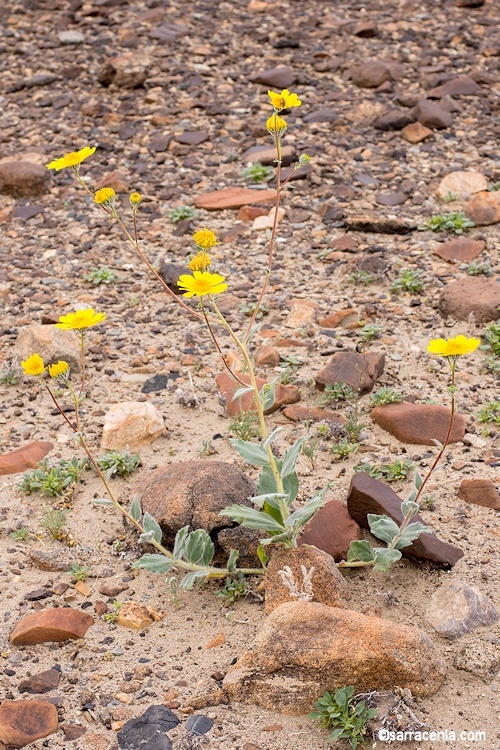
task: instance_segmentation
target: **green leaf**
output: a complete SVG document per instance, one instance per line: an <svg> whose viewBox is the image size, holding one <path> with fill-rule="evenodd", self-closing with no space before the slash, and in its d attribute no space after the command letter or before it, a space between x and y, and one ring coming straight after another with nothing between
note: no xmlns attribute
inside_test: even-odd
<svg viewBox="0 0 500 750"><path fill-rule="evenodd" d="M272 408L275 402L275 393L277 378L265 384L261 390L259 396L261 400L264 411L266 411L271 408Z"/></svg>
<svg viewBox="0 0 500 750"><path fill-rule="evenodd" d="M133 498L129 511L134 521L139 522L142 515L142 511L141 506L139 499L139 495L137 493Z"/></svg>
<svg viewBox="0 0 500 750"><path fill-rule="evenodd" d="M298 493L299 485L298 477L295 471L284 477L283 482L283 487L285 491L289 498L288 503L289 507L296 498Z"/></svg>
<svg viewBox="0 0 500 750"><path fill-rule="evenodd" d="M155 537L154 531L152 529L151 531L144 533L142 533L139 537L138 542L139 544L146 543L150 544L154 541Z"/></svg>
<svg viewBox="0 0 500 750"><path fill-rule="evenodd" d="M327 739L327 742L333 742L340 738L343 732L343 728L338 728L340 729L335 729L329 736Z"/></svg>
<svg viewBox="0 0 500 750"><path fill-rule="evenodd" d="M114 506L113 502L107 498L100 498L92 500L92 503L96 505L109 506Z"/></svg>
<svg viewBox="0 0 500 750"><path fill-rule="evenodd" d="M300 437L295 442L291 447L291 448L286 451L281 470L281 477L284 478L293 472L298 458L302 449L303 443L308 439L305 437Z"/></svg>
<svg viewBox="0 0 500 750"><path fill-rule="evenodd" d="M269 465L269 458L265 449L262 445L239 439L230 439L229 442L239 455L249 464L257 466L265 466Z"/></svg>
<svg viewBox="0 0 500 750"><path fill-rule="evenodd" d="M412 517L418 513L419 508L418 504L409 498L401 504L401 509L404 517L406 518L408 515Z"/></svg>
<svg viewBox="0 0 500 750"><path fill-rule="evenodd" d="M317 511L325 505L327 488L315 494L303 507L298 509L291 514L286 521L286 527L294 529L294 536L296 536L301 527L305 526L311 518L315 515Z"/></svg>
<svg viewBox="0 0 500 750"><path fill-rule="evenodd" d="M214 545L208 533L203 529L197 529L189 534L185 541L184 550L184 556L187 561L194 565L199 565L208 566L213 558L215 551Z"/></svg>
<svg viewBox="0 0 500 750"><path fill-rule="evenodd" d="M184 589L192 589L194 584L198 580L203 579L208 577L210 571L194 571L185 575L180 584L180 587Z"/></svg>
<svg viewBox="0 0 500 750"><path fill-rule="evenodd" d="M348 562L357 561L369 562L375 559L370 543L365 540L362 541L352 541L348 550L347 559Z"/></svg>
<svg viewBox="0 0 500 750"><path fill-rule="evenodd" d="M251 392L254 390L251 386L249 387L243 387L237 390L234 394L231 400L234 401L247 393Z"/></svg>
<svg viewBox="0 0 500 750"><path fill-rule="evenodd" d="M374 569L375 570L383 572L388 572L390 565L400 559L402 555L397 549L392 550L387 548L373 548L375 562Z"/></svg>
<svg viewBox="0 0 500 750"><path fill-rule="evenodd" d="M423 481L422 477L417 469L415 469L414 474L414 486L418 491L421 487L423 483Z"/></svg>
<svg viewBox="0 0 500 750"><path fill-rule="evenodd" d="M272 506L274 508L280 510L280 500L289 498L286 494L276 493L268 493L262 495L254 496L250 497L251 501L261 509L266 505Z"/></svg>
<svg viewBox="0 0 500 750"><path fill-rule="evenodd" d="M391 519L387 516L384 515L368 514L367 519L371 533L378 538L389 543L390 543L399 532L399 526Z"/></svg>
<svg viewBox="0 0 500 750"><path fill-rule="evenodd" d="M161 528L152 515L146 512L143 519L143 526L147 533L153 531L153 538L157 543L161 543L162 537L162 532Z"/></svg>
<svg viewBox="0 0 500 750"><path fill-rule="evenodd" d="M398 550L410 545L413 541L419 537L421 533L430 533L431 531L426 525L416 522L408 525L404 530L402 534L400 539L394 547Z"/></svg>
<svg viewBox="0 0 500 750"><path fill-rule="evenodd" d="M184 553L185 540L189 532L189 525L187 525L178 530L174 542L173 556L178 560L180 560Z"/></svg>
<svg viewBox="0 0 500 750"><path fill-rule="evenodd" d="M285 531L280 533L273 532L271 536L260 540L260 544L264 546L271 544L274 544L280 542L287 542L291 541L291 534L289 531Z"/></svg>
<svg viewBox="0 0 500 750"><path fill-rule="evenodd" d="M236 570L236 566L239 555L239 551L237 550L233 550L233 548L230 552L229 559L228 557L227 567L228 571L232 573Z"/></svg>
<svg viewBox="0 0 500 750"><path fill-rule="evenodd" d="M233 505L225 508L218 514L228 516L245 527L277 533L281 533L285 531L283 525L267 514L245 506L237 505Z"/></svg>
<svg viewBox="0 0 500 750"><path fill-rule="evenodd" d="M161 574L169 572L175 565L175 561L171 560L160 554L145 554L131 566L134 568L142 568L154 573Z"/></svg>
<svg viewBox="0 0 500 750"><path fill-rule="evenodd" d="M269 559L265 551L265 547L263 545L259 545L257 549L257 555L260 562L263 568L265 569L267 565L267 563Z"/></svg>

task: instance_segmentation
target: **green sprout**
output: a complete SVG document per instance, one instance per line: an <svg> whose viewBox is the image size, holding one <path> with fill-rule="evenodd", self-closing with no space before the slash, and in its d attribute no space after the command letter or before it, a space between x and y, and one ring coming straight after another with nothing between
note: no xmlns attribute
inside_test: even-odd
<svg viewBox="0 0 500 750"><path fill-rule="evenodd" d="M485 423L489 423L491 422L500 425L500 401L493 401L488 402L484 404L479 413L478 418L480 422Z"/></svg>
<svg viewBox="0 0 500 750"><path fill-rule="evenodd" d="M452 231L457 234L461 234L468 231L471 228L475 226L475 223L467 218L462 211L458 213L438 214L430 218L422 229L428 229L435 232L440 231Z"/></svg>
<svg viewBox="0 0 500 750"><path fill-rule="evenodd" d="M354 270L347 278L347 282L351 284L358 285L369 285L375 282L375 277L371 274L363 270Z"/></svg>
<svg viewBox="0 0 500 750"><path fill-rule="evenodd" d="M75 456L69 461L62 459L53 467L49 467L47 460L41 461L36 469L24 473L22 479L17 485L20 490L29 496L34 492L40 492L43 496L56 497L64 495L71 491L79 481L82 474L87 465L86 459L80 460Z"/></svg>
<svg viewBox="0 0 500 750"><path fill-rule="evenodd" d="M443 201L447 203L454 202L458 200L459 199L459 195L449 190L442 198Z"/></svg>
<svg viewBox="0 0 500 750"><path fill-rule="evenodd" d="M496 182L490 184L488 188L488 191L494 192L496 191L500 191L500 181L496 181Z"/></svg>
<svg viewBox="0 0 500 750"><path fill-rule="evenodd" d="M13 368L9 369L3 371L0 375L0 384L11 386L16 385L19 381L19 375L18 371Z"/></svg>
<svg viewBox="0 0 500 750"><path fill-rule="evenodd" d="M249 586L248 581L243 573L240 571L237 576L226 577L225 581L225 585L221 590L216 593L217 597L223 600L226 607L229 607L233 605L238 601L246 597L249 592Z"/></svg>
<svg viewBox="0 0 500 750"><path fill-rule="evenodd" d="M103 618L107 623L112 624L116 623L118 619L120 611L122 607L122 603L117 600L113 600L113 611L103 614Z"/></svg>
<svg viewBox="0 0 500 750"><path fill-rule="evenodd" d="M420 292L424 288L424 284L420 279L420 274L419 270L408 267L400 270L398 277L392 282L391 287L392 290L397 292L402 291L406 291L412 293Z"/></svg>
<svg viewBox="0 0 500 750"><path fill-rule="evenodd" d="M371 395L372 404L375 406L379 406L393 403L397 403L402 402L404 398L403 394L399 393L392 387L388 386L384 386L379 389Z"/></svg>
<svg viewBox="0 0 500 750"><path fill-rule="evenodd" d="M212 439L207 440L203 439L201 448L197 449L197 453L203 456L208 456L216 454L218 452L213 445Z"/></svg>
<svg viewBox="0 0 500 750"><path fill-rule="evenodd" d="M193 220L196 216L197 212L193 207L187 206L180 206L170 210L169 215L171 222L177 223L181 221L186 219Z"/></svg>
<svg viewBox="0 0 500 750"><path fill-rule="evenodd" d="M258 419L257 415L252 412L240 412L239 414L235 415L229 423L228 428L229 433L244 441L248 441L260 434Z"/></svg>
<svg viewBox="0 0 500 750"><path fill-rule="evenodd" d="M329 384L325 385L321 402L321 405L330 405L332 402L349 401L356 399L356 393L351 386L343 382L335 382L333 385Z"/></svg>
<svg viewBox="0 0 500 750"><path fill-rule="evenodd" d="M400 481L406 479L407 475L415 469L415 463L409 459L394 459L396 460L380 466L380 470L387 482L391 482Z"/></svg>
<svg viewBox="0 0 500 750"><path fill-rule="evenodd" d="M63 532L66 522L66 517L69 511L65 510L56 509L51 506L45 506L43 510L43 517L41 523L42 527L48 531L51 536L55 541L59 541L63 539L65 535Z"/></svg>
<svg viewBox="0 0 500 750"><path fill-rule="evenodd" d="M11 532L9 536L17 541L28 541L30 537L30 532L28 528L23 526Z"/></svg>
<svg viewBox="0 0 500 750"><path fill-rule="evenodd" d="M103 284L107 285L111 283L116 280L116 274L106 266L102 266L98 267L94 267L84 276L85 280L91 283L96 286Z"/></svg>
<svg viewBox="0 0 500 750"><path fill-rule="evenodd" d="M119 451L117 450L112 450L96 459L97 466L105 473L107 480L116 475L121 477L125 477L130 475L138 469L141 463L140 455L136 453L132 453L128 450Z"/></svg>
<svg viewBox="0 0 500 750"><path fill-rule="evenodd" d="M377 339L379 337L382 330L382 324L374 324L368 323L363 326L359 332L360 333L361 341L364 343Z"/></svg>
<svg viewBox="0 0 500 750"><path fill-rule="evenodd" d="M383 475L382 474L377 466L369 463L368 461L354 467L354 472L357 473L361 472L366 473L373 478L377 479L381 479Z"/></svg>
<svg viewBox="0 0 500 750"><path fill-rule="evenodd" d="M272 179L275 170L269 166L264 166L261 162L257 161L252 164L248 165L242 172L241 174L243 178L253 183L257 183L266 182Z"/></svg>
<svg viewBox="0 0 500 750"><path fill-rule="evenodd" d="M340 441L332 446L331 451L336 461L340 461L345 460L351 456L359 447L359 443L351 443L346 437Z"/></svg>
<svg viewBox="0 0 500 750"><path fill-rule="evenodd" d="M474 260L465 266L464 270L470 275L474 276L481 275L489 276L491 274L492 270L490 263L482 263L476 260Z"/></svg>
<svg viewBox="0 0 500 750"><path fill-rule="evenodd" d="M482 333L483 343L480 348L484 350L490 350L495 357L500 357L500 321L489 324Z"/></svg>
<svg viewBox="0 0 500 750"><path fill-rule="evenodd" d="M73 579L77 581L84 581L88 578L89 572L88 566L86 565L73 564L70 572Z"/></svg>
<svg viewBox="0 0 500 750"><path fill-rule="evenodd" d="M322 727L333 730L327 739L328 744L343 739L349 740L352 750L356 750L358 746L365 744L365 736L367 729L367 722L376 716L377 710L373 708L367 708L365 700L357 701L354 695L354 685L338 689L334 694L325 691L322 696L314 705L315 711L309 714L309 718L320 720Z"/></svg>

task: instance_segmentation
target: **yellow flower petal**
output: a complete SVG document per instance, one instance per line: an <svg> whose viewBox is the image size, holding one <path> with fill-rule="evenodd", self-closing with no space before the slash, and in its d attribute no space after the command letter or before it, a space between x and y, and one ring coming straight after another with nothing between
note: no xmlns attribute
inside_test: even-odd
<svg viewBox="0 0 500 750"><path fill-rule="evenodd" d="M96 151L96 147L89 147L87 146L76 152L71 152L60 158L53 161L46 165L48 169L53 169L57 171L68 167L78 169L81 163Z"/></svg>
<svg viewBox="0 0 500 750"><path fill-rule="evenodd" d="M45 370L45 366L43 360L39 354L35 353L29 357L24 361L21 362L21 364L25 374L34 376L38 376L42 374Z"/></svg>
<svg viewBox="0 0 500 750"><path fill-rule="evenodd" d="M286 132L287 128L287 123L283 118L278 115L274 114L266 120L266 128L271 135L273 135L277 132L281 136Z"/></svg>
<svg viewBox="0 0 500 750"><path fill-rule="evenodd" d="M302 102L295 93L290 93L289 89L284 89L279 93L268 90L268 94L271 100L272 106L277 110L286 109L292 107L301 106Z"/></svg>
<svg viewBox="0 0 500 750"><path fill-rule="evenodd" d="M194 271L192 276L185 273L179 277L177 284L180 289L186 290L183 295L188 298L194 296L201 297L207 295L213 295L222 293L228 288L224 276L206 271Z"/></svg>
<svg viewBox="0 0 500 750"><path fill-rule="evenodd" d="M56 378L64 376L68 373L69 367L68 363L62 360L60 360L56 363L48 366L49 374L51 378Z"/></svg>
<svg viewBox="0 0 500 750"><path fill-rule="evenodd" d="M98 324L102 322L106 319L105 313L97 313L92 308L79 310L60 317L59 321L56 325L56 327L66 330L83 330L87 328Z"/></svg>
<svg viewBox="0 0 500 750"><path fill-rule="evenodd" d="M203 249L210 249L217 244L217 239L215 233L205 227L204 228L194 233L193 239L196 244Z"/></svg>
<svg viewBox="0 0 500 750"><path fill-rule="evenodd" d="M435 339L430 341L427 349L430 353L445 357L458 357L475 351L480 345L480 339L474 338L468 338L460 333L457 337L446 340L442 338Z"/></svg>
<svg viewBox="0 0 500 750"><path fill-rule="evenodd" d="M192 258L188 265L192 271L206 271L211 264L211 258L209 254L204 251L200 251L196 256Z"/></svg>
<svg viewBox="0 0 500 750"><path fill-rule="evenodd" d="M99 205L110 205L113 203L116 196L114 189L107 187L103 187L95 192L94 198L94 202Z"/></svg>

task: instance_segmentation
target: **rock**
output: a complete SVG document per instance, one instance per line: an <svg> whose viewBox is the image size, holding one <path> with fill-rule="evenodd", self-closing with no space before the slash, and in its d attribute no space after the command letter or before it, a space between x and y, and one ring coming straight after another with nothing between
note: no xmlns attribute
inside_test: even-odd
<svg viewBox="0 0 500 750"><path fill-rule="evenodd" d="M415 118L414 114L408 110L402 110L394 108L389 110L380 116L374 121L373 125L376 129L384 131L394 131L401 130L405 127L414 122Z"/></svg>
<svg viewBox="0 0 500 750"><path fill-rule="evenodd" d="M239 210L237 215L237 219L243 221L254 221L257 217L262 216L268 216L268 210L257 206L242 206Z"/></svg>
<svg viewBox="0 0 500 750"><path fill-rule="evenodd" d="M448 261L469 262L475 259L485 249L485 242L481 240L474 240L467 238L460 238L458 239L453 239L438 245L433 251L435 254Z"/></svg>
<svg viewBox="0 0 500 750"><path fill-rule="evenodd" d="M437 129L441 129L449 127L453 123L453 118L451 114L440 107L436 104L426 99L421 99L416 106L414 112L416 118L418 122L432 130Z"/></svg>
<svg viewBox="0 0 500 750"><path fill-rule="evenodd" d="M267 203L274 202L276 198L276 190L268 188L262 190L247 188L228 188L226 189L218 190L204 194L195 198L194 204L198 208L208 210L214 210L235 209L247 205L251 205L255 203Z"/></svg>
<svg viewBox="0 0 500 750"><path fill-rule="evenodd" d="M139 750L144 747L148 750L171 750L172 744L165 733L169 731L179 724L179 720L170 709L162 705L152 705L138 718L128 720L117 734L118 743L121 750Z"/></svg>
<svg viewBox="0 0 500 750"><path fill-rule="evenodd" d="M88 630L94 623L93 617L85 612L67 607L57 607L43 610L24 616L16 625L10 636L10 640L13 645L30 645L51 642L59 642L83 638Z"/></svg>
<svg viewBox="0 0 500 750"><path fill-rule="evenodd" d="M201 736L209 732L214 727L214 723L208 716L200 715L192 715L188 717L185 726L186 732L188 732L195 736Z"/></svg>
<svg viewBox="0 0 500 750"><path fill-rule="evenodd" d="M103 595L111 598L115 598L121 593L129 588L127 583L116 580L110 580L102 583L99 587L99 592Z"/></svg>
<svg viewBox="0 0 500 750"><path fill-rule="evenodd" d="M158 611L151 607L146 606L133 601L126 601L121 606L118 615L117 624L124 627L141 630L149 626L154 622L158 622L163 618L164 614L160 614Z"/></svg>
<svg viewBox="0 0 500 750"><path fill-rule="evenodd" d="M484 226L494 224L500 222L500 191L486 191L477 193L473 199L466 205L465 210L466 216L479 226Z"/></svg>
<svg viewBox="0 0 500 750"><path fill-rule="evenodd" d="M75 45L80 44L85 42L85 38L84 34L74 28L69 30L64 30L58 32L57 36L60 42L65 45Z"/></svg>
<svg viewBox="0 0 500 750"><path fill-rule="evenodd" d="M0 475L20 473L37 466L40 461L54 448L54 444L47 441L35 441L13 451L0 455Z"/></svg>
<svg viewBox="0 0 500 750"><path fill-rule="evenodd" d="M150 38L158 40L160 43L167 44L172 43L179 36L186 33L190 29L185 24L168 21L153 29L149 33Z"/></svg>
<svg viewBox="0 0 500 750"><path fill-rule="evenodd" d="M207 132L193 131L185 131L178 135L174 136L174 140L181 144L190 145L199 145L205 141L209 140L210 136Z"/></svg>
<svg viewBox="0 0 500 750"><path fill-rule="evenodd" d="M101 446L105 450L119 450L149 444L165 433L163 418L154 405L148 402L122 402L112 406L105 416Z"/></svg>
<svg viewBox="0 0 500 750"><path fill-rule="evenodd" d="M441 99L446 96L458 96L462 95L469 96L480 96L483 94L483 90L479 84L470 77L466 75L449 80L445 83L434 88L427 92L427 97L431 99Z"/></svg>
<svg viewBox="0 0 500 750"><path fill-rule="evenodd" d="M295 74L291 68L285 66L274 67L250 77L250 81L254 83L258 83L266 86L275 87L279 89L289 88L295 81Z"/></svg>
<svg viewBox="0 0 500 750"><path fill-rule="evenodd" d="M416 144L421 142L432 136L433 132L431 129L423 125L419 122L411 122L402 129L401 134L405 140L413 144Z"/></svg>
<svg viewBox="0 0 500 750"><path fill-rule="evenodd" d="M325 367L320 370L315 376L316 386L319 390L324 390L325 384L333 385L337 382L345 383L349 385L361 395L370 392L378 378L384 373L385 355L370 352L365 355L352 351L341 351L334 354Z"/></svg>
<svg viewBox="0 0 500 750"><path fill-rule="evenodd" d="M233 400L233 395L242 387L228 372L221 372L216 377L216 382L220 392L224 400L229 416L235 416L243 412L252 411L256 411L254 396L251 392L243 395L235 400ZM264 413L269 414L275 412L282 406L295 403L300 400L300 392L296 385L283 385L277 382L275 392L275 403ZM259 390L266 384L266 380L258 377L256 379ZM239 378L245 383L250 384L250 379L248 375L243 375Z"/></svg>
<svg viewBox="0 0 500 750"><path fill-rule="evenodd" d="M119 170L114 170L103 175L103 176L96 184L96 189L107 187L114 189L116 193L128 193L130 188L129 187L130 180L124 173Z"/></svg>
<svg viewBox="0 0 500 750"><path fill-rule="evenodd" d="M347 501L347 506L350 514L362 528L369 529L367 518L368 513L387 515L400 525L404 517L401 511L401 499L391 488L379 480L369 476L366 472L357 472L352 478ZM453 566L463 555L462 550L442 541L432 533L422 533L410 546L401 549L403 555L416 559L421 559L449 566ZM413 522L420 522L425 524L425 520L418 514L413 518Z"/></svg>
<svg viewBox="0 0 500 750"><path fill-rule="evenodd" d="M355 329L359 328L359 315L354 309L350 308L336 311L328 316L319 320L319 325L324 328L333 329L338 327L346 329Z"/></svg>
<svg viewBox="0 0 500 750"><path fill-rule="evenodd" d="M226 642L225 636L223 632L219 632L217 636L211 640L208 644L205 645L205 649L210 649L218 647L224 645Z"/></svg>
<svg viewBox="0 0 500 750"><path fill-rule="evenodd" d="M169 544L172 543L178 530L187 524L193 529L204 528L209 534L234 524L228 517L219 516L220 511L234 503L250 505L247 498L255 494L255 485L246 475L235 466L219 461L198 461L182 462L169 466L156 469L145 476L137 489L141 496L142 508L153 516L160 525Z"/></svg>
<svg viewBox="0 0 500 750"><path fill-rule="evenodd" d="M322 421L326 421L334 424L341 425L345 424L345 418L342 414L317 407L309 407L298 404L295 404L284 408L283 412L286 417L294 422L303 421L315 422Z"/></svg>
<svg viewBox="0 0 500 750"><path fill-rule="evenodd" d="M291 310L285 321L284 325L288 328L299 329L314 322L318 305L318 303L312 300L300 299L295 299L290 301Z"/></svg>
<svg viewBox="0 0 500 750"><path fill-rule="evenodd" d="M22 748L34 742L38 739L46 737L57 731L58 727L58 717L57 708L51 703L46 701L26 700L19 700L15 701L3 700L0 706L0 738L5 745L12 748Z"/></svg>
<svg viewBox="0 0 500 750"><path fill-rule="evenodd" d="M338 118L338 114L334 110L327 108L322 109L313 111L309 113L303 117L303 122L308 123L333 122Z"/></svg>
<svg viewBox="0 0 500 750"><path fill-rule="evenodd" d="M280 356L279 352L275 347L262 345L258 347L255 353L254 357L256 366L266 366L275 367L279 364L280 360Z"/></svg>
<svg viewBox="0 0 500 750"><path fill-rule="evenodd" d="M34 353L38 353L47 364L63 360L68 363L72 370L76 371L80 370L81 353L79 343L79 336L73 331L68 331L56 328L55 325L38 325L34 324L20 328L14 348L14 357L20 361L25 360Z"/></svg>
<svg viewBox="0 0 500 750"><path fill-rule="evenodd" d="M265 614L268 615L283 603L300 600L320 602L326 605L334 607L345 607L345 601L349 598L347 584L336 566L332 557L322 550L303 542L301 547L291 549L279 548L272 550L265 574ZM286 567L290 570L293 577L293 581L286 577L291 584L287 586L282 575Z"/></svg>
<svg viewBox="0 0 500 750"><path fill-rule="evenodd" d="M350 230L361 232L368 232L382 234L399 234L403 235L409 233L415 229L415 224L410 223L406 220L394 217L361 215L355 215L346 218L345 224Z"/></svg>
<svg viewBox="0 0 500 750"><path fill-rule="evenodd" d="M217 535L217 543L227 558L232 550L237 549L240 553L238 559L238 565L243 566L254 567L260 564L257 553L257 550L260 545L260 541L263 537L263 531L249 529L239 525L233 527L220 530Z"/></svg>
<svg viewBox="0 0 500 750"><path fill-rule="evenodd" d="M177 286L177 282L181 274L186 274L188 270L185 265L171 263L167 261L163 261L159 268L159 273L162 278L170 289L176 294L182 294L182 290Z"/></svg>
<svg viewBox="0 0 500 750"><path fill-rule="evenodd" d="M375 22L370 20L357 22L352 29L352 34L362 38L372 38L378 35L378 28Z"/></svg>
<svg viewBox="0 0 500 750"><path fill-rule="evenodd" d="M376 88L386 81L394 79L391 73L391 64L387 62L379 60L374 60L369 62L363 63L356 66L351 70L351 76L353 83L359 87L366 88Z"/></svg>
<svg viewBox="0 0 500 750"><path fill-rule="evenodd" d="M274 206L272 209L263 216L263 215L256 217L253 222L252 229L257 230L261 230L265 229L271 230L274 225L276 210ZM281 206L278 210L277 219L277 224L280 224L283 219L285 215L285 210Z"/></svg>
<svg viewBox="0 0 500 750"><path fill-rule="evenodd" d="M458 498L468 503L491 508L496 510L500 510L500 496L492 479L488 479L476 478L474 479L463 479L458 490Z"/></svg>
<svg viewBox="0 0 500 750"><path fill-rule="evenodd" d="M453 579L445 582L432 596L428 607L425 613L425 619L439 634L450 639L458 638L482 626L490 625L497 621L498 615L491 601L477 589L458 579Z"/></svg>
<svg viewBox="0 0 500 750"><path fill-rule="evenodd" d="M437 691L444 679L446 669L444 661L426 634L419 629L314 602L289 602L278 607L268 618L250 648L227 673L222 687L234 701L255 704L263 708L273 707L276 712L295 715L307 713L324 690L332 691L347 684L354 684L356 692L397 686L410 689L414 695L431 695Z"/></svg>
<svg viewBox="0 0 500 750"><path fill-rule="evenodd" d="M383 194L379 193L376 195L376 199L377 203L390 207L401 205L409 199L409 195L400 191L399 192L389 193Z"/></svg>
<svg viewBox="0 0 500 750"><path fill-rule="evenodd" d="M454 171L446 175L441 181L436 191L437 195L443 199L450 193L455 194L460 198L468 197L476 193L487 190L488 184L488 179L481 172L467 171Z"/></svg>
<svg viewBox="0 0 500 750"><path fill-rule="evenodd" d="M460 7L468 7L472 8L483 7L485 0L454 0L455 6Z"/></svg>
<svg viewBox="0 0 500 750"><path fill-rule="evenodd" d="M264 165L274 165L276 160L276 148L273 146L253 146L246 150L241 157L242 162L247 163L252 163L259 162ZM297 154L295 146L286 144L282 146L281 157L283 166L288 166L296 161Z"/></svg>
<svg viewBox="0 0 500 750"><path fill-rule="evenodd" d="M475 323L479 324L497 320L499 315L498 311L500 307L500 277L494 277L486 278L468 276L449 283L442 291L439 300L439 310L442 316L464 321L469 320L469 315L473 314Z"/></svg>
<svg viewBox="0 0 500 750"><path fill-rule="evenodd" d="M447 407L431 404L417 404L403 401L399 403L394 403L375 407L370 414L371 418L384 430L404 443L424 445L434 445L434 439L444 443L448 429L451 415L451 411ZM461 441L465 434L466 422L463 416L455 414L453 418L453 424L449 442L454 443Z"/></svg>
<svg viewBox="0 0 500 750"><path fill-rule="evenodd" d="M64 734L64 738L67 742L71 742L76 740L83 736L87 731L86 727L76 724L62 724L60 727Z"/></svg>
<svg viewBox="0 0 500 750"><path fill-rule="evenodd" d="M55 572L58 571L67 571L71 569L72 561L67 553L59 550L50 550L38 548L31 548L28 552L28 559L34 566L40 570Z"/></svg>
<svg viewBox="0 0 500 750"><path fill-rule="evenodd" d="M99 83L106 87L113 84L119 88L130 89L136 88L143 85L149 73L152 63L151 58L145 53L135 50L114 58L110 60L102 67L97 76Z"/></svg>
<svg viewBox="0 0 500 750"><path fill-rule="evenodd" d="M58 669L49 669L40 673L33 675L27 679L22 681L19 686L19 693L27 692L33 694L40 694L48 692L58 687L61 675Z"/></svg>
<svg viewBox="0 0 500 750"><path fill-rule="evenodd" d="M42 196L50 192L51 175L45 166L28 161L23 161L21 157L0 160L0 194L7 195L17 198L28 198Z"/></svg>
<svg viewBox="0 0 500 750"><path fill-rule="evenodd" d="M500 666L500 651L497 643L482 640L480 641L473 641L465 644L456 656L454 660L454 666L458 669L464 670L486 681L491 680L499 670Z"/></svg>
<svg viewBox="0 0 500 750"><path fill-rule="evenodd" d="M335 499L325 504L309 522L298 540L299 545L312 545L326 552L337 562L346 560L350 542L362 539L362 533L359 525L350 515L347 507Z"/></svg>

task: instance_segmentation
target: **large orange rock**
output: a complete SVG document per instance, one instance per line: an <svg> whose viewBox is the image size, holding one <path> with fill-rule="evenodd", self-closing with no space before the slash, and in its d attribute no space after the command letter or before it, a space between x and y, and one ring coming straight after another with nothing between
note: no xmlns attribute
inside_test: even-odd
<svg viewBox="0 0 500 750"><path fill-rule="evenodd" d="M485 242L482 240L474 240L467 238L458 238L439 244L434 250L435 254L448 261L452 261L469 262L475 259L485 248Z"/></svg>
<svg viewBox="0 0 500 750"><path fill-rule="evenodd" d="M451 411L446 407L430 404L416 404L405 401L376 407L370 413L371 418L383 429L388 432L402 442L411 444L434 445L434 439L444 443L448 429L451 415ZM453 420L453 424L449 443L456 443L464 437L466 425L465 417L455 413Z"/></svg>
<svg viewBox="0 0 500 750"><path fill-rule="evenodd" d="M60 608L52 608L33 613L26 616L18 622L10 636L11 643L15 645L29 645L50 642L58 642L83 638L88 629L95 623L92 616L82 611L70 608L62 607Z"/></svg>
<svg viewBox="0 0 500 750"><path fill-rule="evenodd" d="M225 402L226 408L230 416L235 416L243 412L252 411L256 411L255 399L253 393L249 392L233 401L234 394L243 386L239 383L227 372L221 372L216 377L216 383ZM276 411L282 406L297 403L300 399L300 392L296 385L283 385L277 382L275 392L275 401L272 407L266 410L266 415ZM259 390L265 385L267 381L258 377L256 379ZM240 379L246 384L250 384L250 379L248 375L239 375Z"/></svg>
<svg viewBox="0 0 500 750"><path fill-rule="evenodd" d="M32 743L36 740L52 734L58 730L58 715L56 707L51 702L32 700L18 700L16 701L3 701L0 706L0 740L4 745L14 748L21 748Z"/></svg>
<svg viewBox="0 0 500 750"><path fill-rule="evenodd" d="M4 475L24 472L29 469L35 468L38 464L54 447L53 443L46 441L35 441L13 451L0 455L0 475Z"/></svg>
<svg viewBox="0 0 500 750"><path fill-rule="evenodd" d="M246 188L229 188L211 192L198 196L195 200L195 207L207 210L219 210L240 208L241 206L250 205L257 203L267 203L274 202L276 198L276 191L273 189L267 189L261 190Z"/></svg>
<svg viewBox="0 0 500 750"><path fill-rule="evenodd" d="M307 525L298 540L299 545L312 545L328 553L337 562L346 559L348 550L351 542L362 539L362 533L359 525L351 516L346 506L336 500L332 500L319 510Z"/></svg>
<svg viewBox="0 0 500 750"><path fill-rule="evenodd" d="M500 192L496 191L484 191L476 194L468 204L465 209L465 215L476 224L481 226L494 224L500 222Z"/></svg>
<svg viewBox="0 0 500 750"><path fill-rule="evenodd" d="M270 614L250 648L228 672L223 683L223 689L233 700L244 703L251 703L283 713L295 715L308 713L315 700L326 690L331 691L345 685L354 684L356 692L385 688L409 688L414 695L431 695L437 691L444 680L446 669L445 664L436 647L422 630L320 603L300 601L282 604Z"/></svg>

